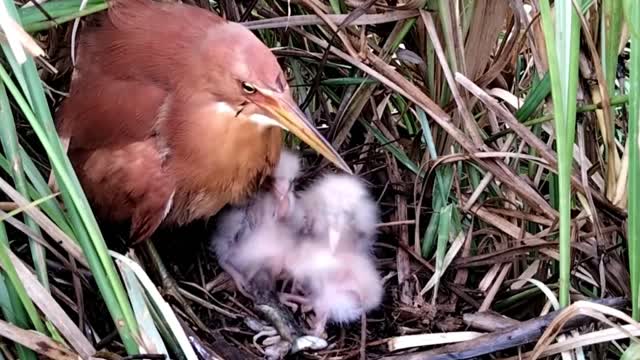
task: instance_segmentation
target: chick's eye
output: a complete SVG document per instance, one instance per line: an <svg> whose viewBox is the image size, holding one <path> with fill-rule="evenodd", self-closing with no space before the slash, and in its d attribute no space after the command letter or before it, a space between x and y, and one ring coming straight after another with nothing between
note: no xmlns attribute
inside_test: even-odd
<svg viewBox="0 0 640 360"><path fill-rule="evenodd" d="M242 82L242 88L245 93L252 94L256 92L256 88L252 85L246 82Z"/></svg>

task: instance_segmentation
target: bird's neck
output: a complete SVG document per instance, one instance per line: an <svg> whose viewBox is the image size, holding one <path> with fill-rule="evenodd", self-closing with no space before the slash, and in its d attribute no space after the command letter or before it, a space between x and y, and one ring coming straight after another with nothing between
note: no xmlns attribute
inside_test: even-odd
<svg viewBox="0 0 640 360"><path fill-rule="evenodd" d="M205 212L210 210L217 211L227 203L241 203L258 190L264 179L272 173L279 159L282 145L282 132L280 128L260 126L245 119L220 116L212 117L199 117L187 126L182 125L182 131L176 133L172 141L172 157L171 165L174 169L174 173L183 174L177 180L181 193L187 193L194 197L205 197L200 206L203 208L189 211ZM187 206L195 201L191 199L175 199Z"/></svg>

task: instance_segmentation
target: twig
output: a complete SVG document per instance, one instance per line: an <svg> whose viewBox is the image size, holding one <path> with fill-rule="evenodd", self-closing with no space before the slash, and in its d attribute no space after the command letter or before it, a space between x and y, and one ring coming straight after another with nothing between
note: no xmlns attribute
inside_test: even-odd
<svg viewBox="0 0 640 360"><path fill-rule="evenodd" d="M519 324L477 338L472 340L445 346L436 349L410 354L384 357L383 360L443 360L468 359L534 342L538 339L555 318L560 314L561 310L552 312L544 316L524 321ZM584 315L578 315L566 323L562 330L566 331L575 328L593 320L592 318ZM619 297L617 298L599 299L592 302L616 308L622 308L627 302L626 298Z"/></svg>

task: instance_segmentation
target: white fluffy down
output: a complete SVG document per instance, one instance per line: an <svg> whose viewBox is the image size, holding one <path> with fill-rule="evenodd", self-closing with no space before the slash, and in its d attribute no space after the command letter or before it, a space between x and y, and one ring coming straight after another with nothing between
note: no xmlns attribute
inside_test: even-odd
<svg viewBox="0 0 640 360"><path fill-rule="evenodd" d="M266 268L271 270L274 276L284 270L286 256L295 245L295 241L285 227L271 220L266 220L252 233L243 241L239 242L234 250L233 261L237 267L243 269L250 274L260 269Z"/></svg>
<svg viewBox="0 0 640 360"><path fill-rule="evenodd" d="M376 230L379 215L377 205L370 196L364 184L358 177L345 174L329 174L314 183L300 194L300 201L313 227L311 231L313 236L328 239L330 231L339 233L338 249L349 250L356 248L362 250L369 249L375 240Z"/></svg>
<svg viewBox="0 0 640 360"><path fill-rule="evenodd" d="M300 194L301 208L296 207L295 211L304 211L312 228L302 239L297 239L297 245L288 257L286 269L295 279L307 285L311 302L317 314L326 315L329 322L346 323L358 320L361 315L379 306L383 296L382 280L376 269L371 247L375 239L376 227L378 220L378 209L363 183L358 177L344 174L328 174L318 180ZM338 243L331 245L329 238L331 233L338 233Z"/></svg>
<svg viewBox="0 0 640 360"><path fill-rule="evenodd" d="M318 209L322 209L334 213L354 213L356 221L359 226L365 228L375 228L378 218L378 210L376 204L372 199L363 182L356 176L345 174L327 174L304 191L302 196L309 197L314 202Z"/></svg>
<svg viewBox="0 0 640 360"><path fill-rule="evenodd" d="M382 300L383 294L382 282L371 255L358 253L331 253L327 247L318 242L308 242L298 243L296 251L291 252L286 263L286 270L296 279L304 283L308 286L313 307L317 314L323 313L327 315L330 322L341 323L348 323L359 319L361 315L379 306Z"/></svg>
<svg viewBox="0 0 640 360"><path fill-rule="evenodd" d="M327 313L329 322L346 323L358 320L362 314L374 309L381 304L383 296L383 286L379 275L372 260L369 256L357 254L350 254L338 257L338 266L325 277L319 277L314 280L318 282L314 287L313 304L315 311Z"/></svg>
<svg viewBox="0 0 640 360"><path fill-rule="evenodd" d="M287 251L288 254L286 264L286 268L292 277L302 282L311 281L335 270L339 268L339 260L335 255L331 253L329 248L323 243L311 241L298 241L298 243Z"/></svg>
<svg viewBox="0 0 640 360"><path fill-rule="evenodd" d="M280 158L275 168L273 173L273 177L282 179L286 179L292 181L298 174L300 170L300 160L298 156L293 151L286 149L281 150Z"/></svg>

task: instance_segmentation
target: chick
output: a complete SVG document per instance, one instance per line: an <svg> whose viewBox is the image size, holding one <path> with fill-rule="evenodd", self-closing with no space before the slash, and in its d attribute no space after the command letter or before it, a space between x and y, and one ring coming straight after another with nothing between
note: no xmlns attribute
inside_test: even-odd
<svg viewBox="0 0 640 360"><path fill-rule="evenodd" d="M284 222L292 213L295 199L292 184L300 169L299 158L293 152L282 150L280 160L275 169L269 184L245 205L231 207L222 212L216 219L216 228L211 238L211 245L220 265L233 279L240 291L249 296L247 288L253 278L253 287L262 286L270 288L275 285L275 279L283 270L285 255L296 242L289 227L284 226Z"/></svg>
<svg viewBox="0 0 640 360"><path fill-rule="evenodd" d="M286 262L286 270L295 280L299 281L307 295L304 301L313 308L316 315L313 327L313 334L318 336L323 332L327 322L346 323L354 321L367 312L379 306L382 301L383 289L381 278L376 269L372 252L372 246L375 240L378 215L377 207L364 186L356 177L347 175L327 175L300 194L296 211L304 212L304 221L300 224L294 223L297 242L295 248L290 252Z"/></svg>

